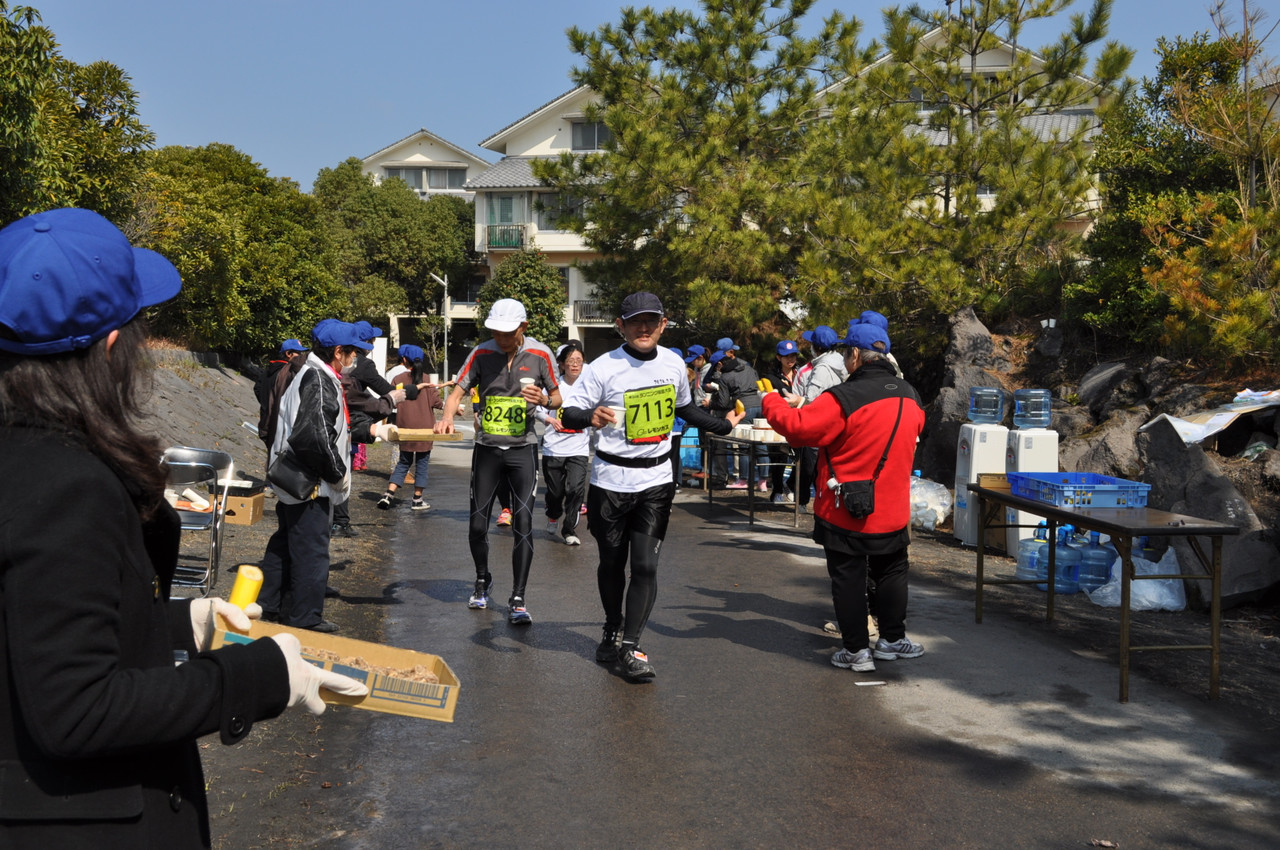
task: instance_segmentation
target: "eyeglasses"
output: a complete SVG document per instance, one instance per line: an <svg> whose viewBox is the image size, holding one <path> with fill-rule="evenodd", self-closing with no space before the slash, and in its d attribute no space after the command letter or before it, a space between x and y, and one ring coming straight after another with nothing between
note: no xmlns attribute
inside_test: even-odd
<svg viewBox="0 0 1280 850"><path fill-rule="evenodd" d="M623 319L623 323L629 326L636 327L642 326L649 327L657 327L664 321L664 317L659 315L651 314L641 314L629 318Z"/></svg>

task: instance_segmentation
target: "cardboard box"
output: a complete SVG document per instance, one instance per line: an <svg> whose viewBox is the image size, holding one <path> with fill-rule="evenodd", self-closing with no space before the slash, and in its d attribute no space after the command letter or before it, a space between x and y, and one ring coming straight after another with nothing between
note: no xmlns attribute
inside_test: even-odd
<svg viewBox="0 0 1280 850"><path fill-rule="evenodd" d="M994 523L986 530L985 543L987 548L1000 552L1007 552L1007 531L1003 508ZM1011 485L1006 475L998 473L979 473L977 485L985 489L1011 493Z"/></svg>
<svg viewBox="0 0 1280 850"><path fill-rule="evenodd" d="M319 667L339 673L365 683L370 693L362 697L344 696L322 689L320 695L326 703L446 722L453 722L460 688L459 680L442 658L431 654L385 646L370 642L255 621L248 635L226 630L225 625L219 618L220 628L216 631L212 645L214 649L229 643L248 643L258 638L288 632L299 638L304 658ZM344 657L361 658L368 666L410 670L419 665L426 667L438 677L439 684L417 682L324 659L308 653L310 649L326 650Z"/></svg>
<svg viewBox="0 0 1280 850"><path fill-rule="evenodd" d="M225 521L230 524L245 525L251 525L261 520L264 514L264 493L259 492L252 495L229 495L226 500L225 513Z"/></svg>

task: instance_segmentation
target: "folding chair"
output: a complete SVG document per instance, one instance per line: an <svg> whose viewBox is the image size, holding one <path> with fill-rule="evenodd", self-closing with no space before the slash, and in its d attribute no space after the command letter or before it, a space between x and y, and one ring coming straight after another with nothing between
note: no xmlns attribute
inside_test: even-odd
<svg viewBox="0 0 1280 850"><path fill-rule="evenodd" d="M177 508L183 533L192 532L208 536L208 553L204 560L183 554L176 569L173 581L173 588L198 588L202 597L208 596L216 582L222 545L225 507L234 465L231 455L225 451L177 446L166 449L161 460L168 477L167 488L175 492L178 499ZM206 501L207 509L187 498L188 492Z"/></svg>

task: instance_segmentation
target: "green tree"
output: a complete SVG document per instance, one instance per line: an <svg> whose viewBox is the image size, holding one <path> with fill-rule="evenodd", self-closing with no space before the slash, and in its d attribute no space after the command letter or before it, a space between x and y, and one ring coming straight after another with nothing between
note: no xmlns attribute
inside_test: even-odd
<svg viewBox="0 0 1280 850"><path fill-rule="evenodd" d="M344 315L343 292L333 273L334 259L318 202L289 179L273 178L247 155L223 143L198 148L167 147L153 153L137 222L138 244L155 249L170 259L182 274L184 285L180 296L154 310L153 325L158 333L182 340L194 348L257 353L273 350L288 337L306 338L318 319Z"/></svg>
<svg viewBox="0 0 1280 850"><path fill-rule="evenodd" d="M742 335L783 322L778 306L786 296L805 232L792 226L802 218L803 176L798 170L808 127L818 118L817 79L837 73L835 57L854 52L858 25L836 16L815 39L800 36L799 24L813 0L703 0L701 12L624 8L620 22L591 33L570 29L570 46L584 61L572 74L575 83L593 88L601 102L588 109L588 119L606 122L614 137L601 153L534 163L535 174L564 195L588 200L579 214L566 220L603 258L586 269L603 300L616 306L627 293L643 289L659 294L670 316L696 335Z"/></svg>
<svg viewBox="0 0 1280 850"><path fill-rule="evenodd" d="M356 318L376 318L394 312L428 312L438 304L443 293L430 274L459 276L466 267L466 244L459 240L458 213L452 202L422 202L414 191L398 178L378 182L362 171L361 161L353 156L333 169L321 169L312 191L323 208L326 227L338 251L337 275L348 293L347 313ZM467 243L474 241L468 230Z"/></svg>
<svg viewBox="0 0 1280 850"><path fill-rule="evenodd" d="M527 334L552 347L561 332L567 300L562 278L558 270L547 262L545 256L538 250L521 250L504 259L478 293L476 302L479 330L484 335L483 320L493 303L502 298L514 298L524 305L528 318Z"/></svg>
<svg viewBox="0 0 1280 850"><path fill-rule="evenodd" d="M41 25L39 13L32 7L8 5L0 0L0 224L49 208L69 205L92 209L121 225L127 222L142 174L144 151L154 143L154 135L137 117L136 94L126 73L105 60L81 67L60 56L53 33Z"/></svg>

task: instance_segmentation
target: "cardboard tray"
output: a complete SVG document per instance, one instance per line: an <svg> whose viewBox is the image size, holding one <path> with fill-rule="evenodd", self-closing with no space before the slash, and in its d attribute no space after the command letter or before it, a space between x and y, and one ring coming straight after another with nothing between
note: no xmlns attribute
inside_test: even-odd
<svg viewBox="0 0 1280 850"><path fill-rule="evenodd" d="M391 440L398 442L443 441L459 441L463 439L463 434L457 431L449 434L439 434L430 429L403 429L393 426L394 431Z"/></svg>
<svg viewBox="0 0 1280 850"><path fill-rule="evenodd" d="M366 710L448 722L453 722L461 683L444 660L438 656L417 651L384 646L380 644L255 621L248 635L228 630L220 617L211 648L233 643L245 643L274 634L287 633L295 635L301 641L303 658L319 667L339 673L365 683L370 693L361 697L340 695L321 688L320 695L327 704L351 706ZM439 684L415 682L317 658L307 653L309 648L327 650L345 657L360 657L372 666L411 669L418 665L428 667L439 679Z"/></svg>

